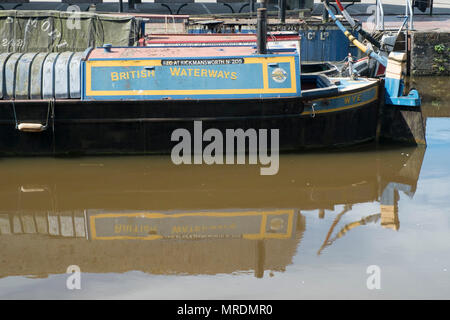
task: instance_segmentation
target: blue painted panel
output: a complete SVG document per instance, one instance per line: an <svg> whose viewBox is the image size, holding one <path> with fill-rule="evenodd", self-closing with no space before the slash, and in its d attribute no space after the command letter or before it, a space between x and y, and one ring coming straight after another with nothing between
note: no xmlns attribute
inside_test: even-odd
<svg viewBox="0 0 450 320"><path fill-rule="evenodd" d="M314 100L314 107L310 106L306 106L303 114L316 114L332 112L343 110L350 108L354 108L360 106L365 105L378 99L378 86L374 86L369 88L361 90L352 94L343 95L343 96ZM368 86L372 83L368 82L367 84Z"/></svg>
<svg viewBox="0 0 450 320"><path fill-rule="evenodd" d="M299 30L299 34L301 37L301 56L302 62L342 61L350 52L354 57L358 56L358 51L357 47L353 46L345 35L339 30L337 26L331 25L333 26L318 25L309 27L308 30ZM208 30L202 29L189 29L188 32L194 34L209 33ZM253 33L257 32L253 29L243 30L239 33ZM358 39L358 33L354 31L351 33Z"/></svg>
<svg viewBox="0 0 450 320"><path fill-rule="evenodd" d="M217 89L247 88L250 89L263 88L263 83L262 68L261 64L247 64L238 66L233 65L197 66L155 66L153 70L146 70L144 66L108 67L95 67L95 72L92 73L92 90L131 90L148 90L152 88L158 88L158 90L174 90L197 89L201 88L206 90ZM249 81L248 76L250 73L255 80Z"/></svg>
<svg viewBox="0 0 450 320"><path fill-rule="evenodd" d="M328 28L305 30L299 31L301 38L301 54L302 62L311 61L311 62L332 61L340 61L347 57L349 52L354 56L358 56L358 49L355 47L350 45L350 42L344 34L339 29L332 27ZM353 34L357 39L358 35L356 31Z"/></svg>
<svg viewBox="0 0 450 320"><path fill-rule="evenodd" d="M267 97L291 97L300 96L300 90L299 59L297 55L261 55L241 57L221 57L161 59L100 59L83 62L83 100L125 100L192 99L242 98Z"/></svg>

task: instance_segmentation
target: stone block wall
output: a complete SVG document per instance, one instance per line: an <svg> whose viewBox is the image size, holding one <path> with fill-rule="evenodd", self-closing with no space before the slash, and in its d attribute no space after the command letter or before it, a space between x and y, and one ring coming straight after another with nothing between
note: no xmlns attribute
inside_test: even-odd
<svg viewBox="0 0 450 320"><path fill-rule="evenodd" d="M450 76L450 31L445 32L427 31L419 31L413 33L412 37L411 52L411 75L420 76L437 75L446 76Z"/></svg>

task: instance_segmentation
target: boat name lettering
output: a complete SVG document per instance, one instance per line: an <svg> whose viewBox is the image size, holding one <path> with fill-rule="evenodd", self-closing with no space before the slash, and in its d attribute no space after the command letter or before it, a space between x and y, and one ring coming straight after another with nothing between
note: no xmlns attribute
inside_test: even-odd
<svg viewBox="0 0 450 320"><path fill-rule="evenodd" d="M114 225L114 232L115 234L128 233L142 233L157 232L157 228L158 227L149 225L131 224L123 224L119 223Z"/></svg>
<svg viewBox="0 0 450 320"><path fill-rule="evenodd" d="M354 95L348 96L344 98L345 105L346 104L354 103L358 102L361 102L361 94L356 94Z"/></svg>
<svg viewBox="0 0 450 320"><path fill-rule="evenodd" d="M171 230L172 234L177 233L190 233L201 232L205 232L213 230L223 230L236 229L236 225L237 224L233 223L232 224L206 225L189 225L173 226Z"/></svg>
<svg viewBox="0 0 450 320"><path fill-rule="evenodd" d="M235 222L228 224L199 225L174 225L171 229L171 234L182 233L190 233L203 232L223 230L232 230L238 228ZM154 234L158 233L158 227L154 225L140 224L131 224L115 223L114 226L114 234L137 234L142 233L149 234Z"/></svg>
<svg viewBox="0 0 450 320"><path fill-rule="evenodd" d="M122 72L111 72L111 81L127 80L132 79L137 79L144 78L155 77L155 71L153 70L147 70L143 69L141 70L130 71Z"/></svg>
<svg viewBox="0 0 450 320"><path fill-rule="evenodd" d="M204 69L182 68L172 68L171 66L170 71L172 76L176 76L178 77L182 76L187 77L187 76L202 77L217 78L221 78L235 80L237 79L237 72L232 72L219 70L209 69Z"/></svg>
<svg viewBox="0 0 450 320"><path fill-rule="evenodd" d="M162 60L161 62L163 66L174 66L195 65L218 65L239 64L243 64L245 59L241 58L229 58L227 59L187 59L181 60L183 59L171 60Z"/></svg>

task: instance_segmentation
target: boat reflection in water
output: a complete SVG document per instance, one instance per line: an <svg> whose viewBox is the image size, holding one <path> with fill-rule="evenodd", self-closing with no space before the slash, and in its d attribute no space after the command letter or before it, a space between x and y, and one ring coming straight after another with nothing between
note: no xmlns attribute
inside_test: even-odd
<svg viewBox="0 0 450 320"><path fill-rule="evenodd" d="M324 218L325 210L332 210L339 205L344 209L336 214L327 234L318 235L325 240L317 252L322 255L333 248L332 244L358 226L371 223L395 230L400 228L398 209L399 192L414 196L424 154L425 148L324 154L285 155L280 158L280 173L274 176L259 176L258 169L248 166L175 166L165 157L54 159L25 159L5 160L0 166L0 173L5 182L0 188L0 246L2 254L0 261L0 277L18 276L46 277L50 274L64 274L68 266L76 263L86 273L118 273L136 270L153 274L210 274L244 272L254 273L255 277L263 277L265 271L284 271L300 248L303 235L308 225L307 220ZM339 221L356 204L379 201L379 211L346 224Z"/></svg>

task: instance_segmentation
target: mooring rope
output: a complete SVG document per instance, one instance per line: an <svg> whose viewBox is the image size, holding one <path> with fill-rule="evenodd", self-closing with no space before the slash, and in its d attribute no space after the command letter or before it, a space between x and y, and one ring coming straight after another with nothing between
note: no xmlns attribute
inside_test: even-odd
<svg viewBox="0 0 450 320"><path fill-rule="evenodd" d="M16 130L18 128L18 124L16 112L15 107L14 98L12 101L12 105L13 113L15 122L15 126Z"/></svg>
<svg viewBox="0 0 450 320"><path fill-rule="evenodd" d="M22 131L35 132L39 132L44 131L48 128L50 115L50 113L53 119L54 114L55 98L53 98L48 100L47 109L47 115L45 120L45 124L29 123L19 123L15 106L15 100L13 99L12 98L11 103L15 124L15 129Z"/></svg>

